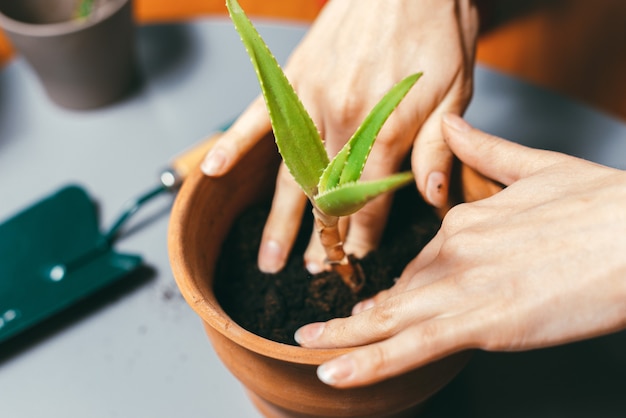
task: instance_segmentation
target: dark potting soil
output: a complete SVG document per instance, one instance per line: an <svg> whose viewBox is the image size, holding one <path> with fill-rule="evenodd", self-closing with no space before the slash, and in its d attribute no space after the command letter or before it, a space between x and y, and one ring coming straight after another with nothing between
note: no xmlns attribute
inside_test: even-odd
<svg viewBox="0 0 626 418"><path fill-rule="evenodd" d="M441 222L432 209L419 196L415 189L406 188L396 193L392 212L379 248L360 260L366 279L365 284L359 293L355 294L332 272L310 275L304 267L303 254L312 230L312 216L308 211L291 255L285 268L277 274L264 274L257 268L257 255L262 232L269 210L269 205L250 208L236 221L223 246L220 260L217 266L215 281L216 295L226 313L242 327L258 335L279 342L296 345L293 335L299 327L308 323L349 316L352 308L356 303L392 286L408 262L413 259L438 230Z"/></svg>

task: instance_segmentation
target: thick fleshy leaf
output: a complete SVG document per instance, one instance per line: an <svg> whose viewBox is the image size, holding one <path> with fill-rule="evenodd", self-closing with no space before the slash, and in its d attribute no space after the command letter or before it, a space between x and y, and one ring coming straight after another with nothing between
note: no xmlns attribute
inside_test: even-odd
<svg viewBox="0 0 626 418"><path fill-rule="evenodd" d="M315 196L314 203L322 212L330 216L347 216L361 209L367 202L384 193L394 190L410 183L414 180L412 172L401 172L379 180L364 182L355 182L341 185L333 189Z"/></svg>
<svg viewBox="0 0 626 418"><path fill-rule="evenodd" d="M351 183L359 180L375 140L385 122L413 86L423 74L420 72L409 76L405 78L392 87L388 92L371 111L349 141L343 148L347 148L348 156L341 171L341 176L337 185ZM333 166L335 162L331 162L328 166ZM329 185L328 190L336 185ZM339 155L344 151L343 149L337 154Z"/></svg>
<svg viewBox="0 0 626 418"><path fill-rule="evenodd" d="M273 55L236 0L227 0L227 6L232 20L241 37L255 69L269 113L277 146L285 164L296 181L307 195L311 198L317 191L317 186L320 178L329 161L327 154L317 128L296 94Z"/></svg>
<svg viewBox="0 0 626 418"><path fill-rule="evenodd" d="M331 161L326 168L319 180L318 189L318 193L322 193L335 187L338 185L350 151L349 147L345 146L340 151Z"/></svg>

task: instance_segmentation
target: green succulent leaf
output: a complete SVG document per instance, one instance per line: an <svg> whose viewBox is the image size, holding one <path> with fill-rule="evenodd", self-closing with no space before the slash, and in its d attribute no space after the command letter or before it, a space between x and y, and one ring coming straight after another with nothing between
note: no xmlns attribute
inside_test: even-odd
<svg viewBox="0 0 626 418"><path fill-rule="evenodd" d="M363 182L355 182L344 184L315 196L314 203L319 210L330 216L347 216L361 209L365 204L381 194L397 189L410 183L414 180L412 172L401 172L379 180Z"/></svg>
<svg viewBox="0 0 626 418"><path fill-rule="evenodd" d="M232 20L239 33L254 66L268 110L277 146L285 164L296 181L310 199L317 193L317 188L320 177L329 163L329 159L318 131L315 125L273 55L236 0L227 0L227 6Z"/></svg>
<svg viewBox="0 0 626 418"><path fill-rule="evenodd" d="M330 162L320 177L318 187L318 192L321 193L334 188L339 185L340 178L349 156L349 147L344 146L335 156Z"/></svg>
<svg viewBox="0 0 626 418"><path fill-rule="evenodd" d="M329 164L320 178L318 188L321 193L334 188L339 185L357 181L360 177L374 142L384 123L413 86L421 78L422 73L417 73L409 76L399 82L390 90L372 110L352 137Z"/></svg>

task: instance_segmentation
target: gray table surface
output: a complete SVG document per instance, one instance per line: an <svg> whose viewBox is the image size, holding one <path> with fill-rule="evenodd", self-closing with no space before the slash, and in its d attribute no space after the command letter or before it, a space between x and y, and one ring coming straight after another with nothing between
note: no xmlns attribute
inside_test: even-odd
<svg viewBox="0 0 626 418"><path fill-rule="evenodd" d="M182 24L143 26L137 35L144 83L136 93L111 107L81 113L62 109L49 102L28 66L19 57L0 72L0 221L68 183L81 183L99 203L101 225L109 226L126 200L155 185L158 172L172 156L234 117L259 93L251 66L230 23L222 19L205 19ZM219 362L202 330L200 320L180 297L169 267L166 244L166 232L172 197L163 197L135 218L116 246L119 250L143 254L147 268L30 332L0 345L0 417L23 418L46 417L258 417L239 384ZM626 334L622 333L553 349L507 354L477 353L465 370L430 402L423 416L499 417L504 416L625 416L626 406ZM492 133L538 147L560 150L626 169L626 125L586 107L480 66L476 75L476 93L466 117L475 125ZM303 26L259 21L261 31L282 63L307 29Z"/></svg>

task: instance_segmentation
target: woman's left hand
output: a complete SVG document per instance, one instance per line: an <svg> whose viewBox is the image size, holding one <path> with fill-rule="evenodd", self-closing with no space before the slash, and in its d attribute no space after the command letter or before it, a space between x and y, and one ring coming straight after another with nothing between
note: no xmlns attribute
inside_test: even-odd
<svg viewBox="0 0 626 418"><path fill-rule="evenodd" d="M379 179L396 172L410 153L417 187L430 204L439 207L447 205L449 179L453 160L452 155L441 136L439 120L444 112L462 113L471 97L475 46L478 29L478 14L471 0L333 0L328 3L291 56L285 68L285 73L320 131L329 155L334 156L349 139L374 106L392 86L408 75L422 71L424 75L390 116L377 139L363 173L363 180ZM273 273L283 268L295 240L307 199L283 165L277 180L274 200L261 242L258 260L261 271ZM263 100L258 97L213 147L202 166L207 175L219 176L225 173L269 131L270 124ZM376 248L385 225L391 201L391 193L375 199L359 212L342 220L342 229L347 231L344 243L346 252L361 256ZM307 268L313 273L323 270L326 255L315 233L304 255Z"/></svg>

